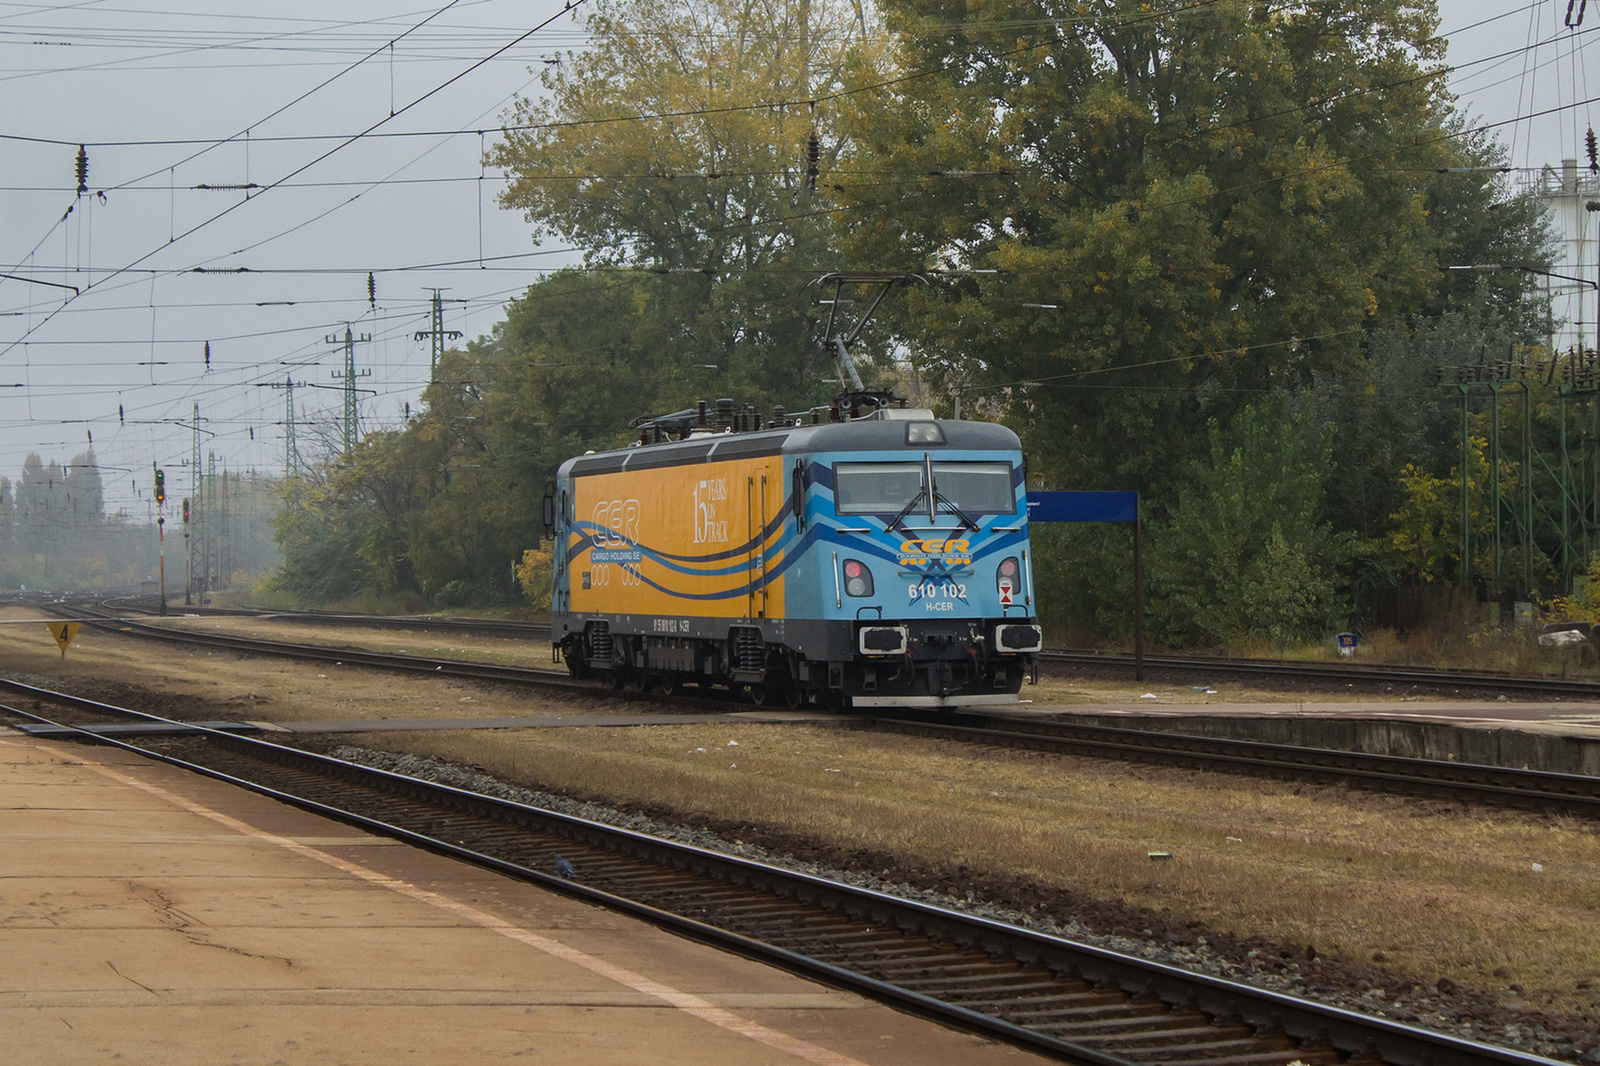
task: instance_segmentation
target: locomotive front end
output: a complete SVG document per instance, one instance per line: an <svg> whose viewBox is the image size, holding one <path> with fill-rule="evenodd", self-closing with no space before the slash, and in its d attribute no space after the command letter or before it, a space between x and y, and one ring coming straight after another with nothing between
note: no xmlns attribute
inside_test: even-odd
<svg viewBox="0 0 1600 1066"><path fill-rule="evenodd" d="M798 467L813 490L806 518L817 525L818 613L827 628L828 691L835 702L858 707L957 707L1014 701L1026 676L1035 667L1042 638L1035 614L1022 459L1017 438L1005 427L984 423L936 421L924 410L889 410L879 422L839 427L840 433L821 433L807 443L813 451Z"/></svg>

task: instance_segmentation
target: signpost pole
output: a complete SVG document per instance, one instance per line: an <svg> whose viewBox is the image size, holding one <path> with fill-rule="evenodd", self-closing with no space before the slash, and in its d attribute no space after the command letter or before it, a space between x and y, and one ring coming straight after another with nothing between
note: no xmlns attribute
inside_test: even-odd
<svg viewBox="0 0 1600 1066"><path fill-rule="evenodd" d="M1144 583L1142 565L1142 494L1135 493L1133 532L1134 602L1134 648L1136 681L1144 681L1144 625L1143 602Z"/></svg>
<svg viewBox="0 0 1600 1066"><path fill-rule="evenodd" d="M1040 491L1027 492L1028 522L1090 523L1095 522L1131 523L1133 527L1134 605L1134 654L1135 680L1144 681L1144 580L1142 558L1142 494L1136 491Z"/></svg>
<svg viewBox="0 0 1600 1066"><path fill-rule="evenodd" d="M182 502L182 514L184 545L186 560L185 606L190 606L192 602L193 578L193 552L190 539L190 498L184 498Z"/></svg>
<svg viewBox="0 0 1600 1066"><path fill-rule="evenodd" d="M159 467L154 470L155 500L157 506L158 520L159 570L159 616L166 616L168 612L166 596L164 554L164 517L165 489L164 473Z"/></svg>

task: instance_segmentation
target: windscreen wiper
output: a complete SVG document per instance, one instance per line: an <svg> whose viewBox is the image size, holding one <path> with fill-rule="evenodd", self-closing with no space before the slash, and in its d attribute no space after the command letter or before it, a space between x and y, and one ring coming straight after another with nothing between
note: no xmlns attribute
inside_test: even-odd
<svg viewBox="0 0 1600 1066"><path fill-rule="evenodd" d="M935 482L934 497L937 504L942 504L959 517L963 524L962 529L970 528L974 532L978 532L980 528L979 524L970 517L957 505L938 491Z"/></svg>
<svg viewBox="0 0 1600 1066"><path fill-rule="evenodd" d="M891 530L899 529L903 521L909 514L926 495L926 485L906 504L907 505L886 524L886 529ZM911 531L903 530L908 536Z"/></svg>

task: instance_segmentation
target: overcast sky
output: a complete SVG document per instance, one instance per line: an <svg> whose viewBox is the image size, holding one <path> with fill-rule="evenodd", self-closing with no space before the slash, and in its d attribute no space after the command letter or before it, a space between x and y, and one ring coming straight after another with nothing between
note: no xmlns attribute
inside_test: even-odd
<svg viewBox="0 0 1600 1066"><path fill-rule="evenodd" d="M412 335L428 327L428 289L445 288L447 328L481 336L542 268L572 261L560 248L534 248L526 221L495 206L499 177L478 162L513 97L537 91L535 69L583 41L579 21L548 0L462 0L422 25L437 9L388 0L353 3L90 0L50 5L0 2L0 99L0 272L92 291L69 301L72 289L0 278L0 475L15 478L28 451L66 463L93 440L112 508L147 514L151 461L165 467L172 497L189 494L192 404L200 403L203 449L232 469L282 471L284 393L266 385L292 378L301 419L338 411L342 350L325 339L349 327L373 340L357 345L363 428L397 424L428 378L429 346ZM1567 0L1520 3L1443 0L1442 29L1451 34L1452 84L1475 122L1498 122L1600 96L1600 69L1589 89L1583 46L1600 22L1600 0L1576 30L1566 28ZM1591 108L1571 106L1555 115L1496 127L1520 167L1581 155ZM74 166L78 143L88 144L88 196L77 197ZM367 272L375 276L376 308L368 303Z"/></svg>

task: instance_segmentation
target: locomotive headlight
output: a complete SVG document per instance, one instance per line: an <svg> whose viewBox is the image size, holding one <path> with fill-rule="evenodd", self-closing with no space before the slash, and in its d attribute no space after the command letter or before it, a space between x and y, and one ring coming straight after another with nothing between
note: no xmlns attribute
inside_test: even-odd
<svg viewBox="0 0 1600 1066"><path fill-rule="evenodd" d="M864 597L872 595L874 591L874 584L871 572L861 561L851 559L844 562L843 568L845 593L852 597Z"/></svg>
<svg viewBox="0 0 1600 1066"><path fill-rule="evenodd" d="M1019 586L1019 563L1017 557L1008 557L999 564L996 574L997 590L1003 595L1015 593Z"/></svg>

